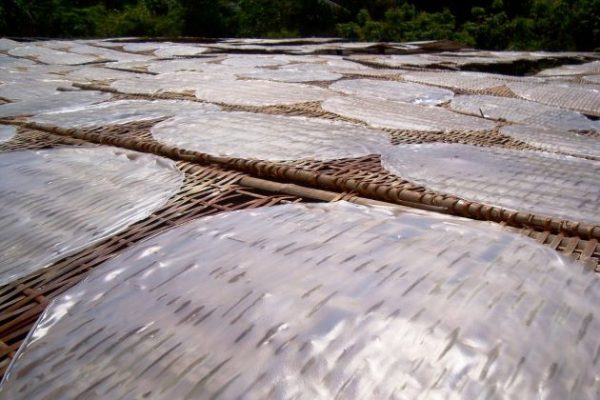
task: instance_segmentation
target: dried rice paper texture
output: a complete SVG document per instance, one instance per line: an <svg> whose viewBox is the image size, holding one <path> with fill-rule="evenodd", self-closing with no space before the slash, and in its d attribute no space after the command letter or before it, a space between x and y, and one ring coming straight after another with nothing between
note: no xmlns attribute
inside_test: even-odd
<svg viewBox="0 0 600 400"><path fill-rule="evenodd" d="M600 160L600 133L569 131L524 125L511 125L500 128L500 133L510 136L516 139L546 150L560 152L585 157L591 157Z"/></svg>
<svg viewBox="0 0 600 400"><path fill-rule="evenodd" d="M32 61L28 59L19 58L0 54L0 79L5 82L6 77L10 75L6 73L7 69L11 73L16 73L20 71L29 67L39 65Z"/></svg>
<svg viewBox="0 0 600 400"><path fill-rule="evenodd" d="M381 55L354 55L349 57L350 60L354 60L362 62L366 62L391 68L399 68L407 66L427 66L439 63L438 61L425 54L408 54L406 55L391 55L387 56Z"/></svg>
<svg viewBox="0 0 600 400"><path fill-rule="evenodd" d="M113 96L111 94L94 91L69 91L65 92L56 92L56 94L48 95L43 97L25 100L17 102L0 105L0 117L8 117L30 115L46 112L55 111L63 111L80 108L82 105L86 105L98 103L108 100Z"/></svg>
<svg viewBox="0 0 600 400"><path fill-rule="evenodd" d="M182 183L182 173L176 169L173 162L154 156L109 147L75 148L36 151L19 151L0 154L0 219L2 226L0 233L0 286L47 266L64 257L118 232L133 223L145 218L177 192Z"/></svg>
<svg viewBox="0 0 600 400"><path fill-rule="evenodd" d="M591 83L600 84L600 74L596 75L583 76L583 80Z"/></svg>
<svg viewBox="0 0 600 400"><path fill-rule="evenodd" d="M282 116L241 112L209 112L201 114L188 114L169 119L154 126L151 131L155 140L170 146L207 153L211 155L268 160L284 160L307 159L330 160L357 157L380 153L382 148L391 145L389 134L350 123L313 118Z"/></svg>
<svg viewBox="0 0 600 400"><path fill-rule="evenodd" d="M330 89L344 93L348 95L366 98L372 98L407 103L430 105L437 105L451 100L454 95L453 91L414 83L381 80L363 79L358 79L354 80L345 80L333 83L330 87Z"/></svg>
<svg viewBox="0 0 600 400"><path fill-rule="evenodd" d="M158 57L162 57L164 58L180 56L192 56L204 53L209 49L205 47L194 46L176 45L163 45L153 52Z"/></svg>
<svg viewBox="0 0 600 400"><path fill-rule="evenodd" d="M514 93L523 98L541 103L560 107L598 116L600 116L600 85L588 84L590 85L552 82L541 84L534 84L519 82L512 82L507 85Z"/></svg>
<svg viewBox="0 0 600 400"><path fill-rule="evenodd" d="M546 69L537 74L539 76L573 76L591 74L600 74L600 61L594 61L592 62L575 65L564 65L554 68Z"/></svg>
<svg viewBox="0 0 600 400"><path fill-rule="evenodd" d="M109 62L103 65L106 68L118 70L135 71L143 71L147 72L147 68L151 62L145 61L121 61L117 62Z"/></svg>
<svg viewBox="0 0 600 400"><path fill-rule="evenodd" d="M1 393L7 398L154 398L158 399L253 398L315 399L406 398L474 399L485 398L595 399L599 397L597 361L600 321L596 314L600 291L597 277L548 248L491 224L416 212L395 212L340 203L321 205L287 205L228 213L191 222L133 247L94 271L89 278L57 299L47 309L6 374Z"/></svg>
<svg viewBox="0 0 600 400"><path fill-rule="evenodd" d="M251 106L287 105L315 101L320 101L332 96L334 92L317 87L303 84L287 83L258 80L205 80L195 92L197 98L211 102L236 105Z"/></svg>
<svg viewBox="0 0 600 400"><path fill-rule="evenodd" d="M62 75L75 70L80 66L64 65L48 65L38 64L28 59L5 56L0 56L0 80L5 83L21 83L31 82L54 83L60 83L70 87L70 82L63 77Z"/></svg>
<svg viewBox="0 0 600 400"><path fill-rule="evenodd" d="M205 81L215 79L215 77L198 72L179 72L175 73L165 73L154 76L150 75L140 76L136 78L120 79L111 83L111 87L121 93L136 94L148 94L175 93L184 94L188 92L193 93L195 89L203 85Z"/></svg>
<svg viewBox="0 0 600 400"><path fill-rule="evenodd" d="M237 55L233 54L228 56L225 60L221 61L222 65L237 67L249 68L271 66L276 66L288 64L290 62L290 58L282 55Z"/></svg>
<svg viewBox="0 0 600 400"><path fill-rule="evenodd" d="M134 54L116 50L84 44L76 43L68 48L68 52L88 55L92 55L106 60L119 61L145 61L153 59L153 57L139 54Z"/></svg>
<svg viewBox="0 0 600 400"><path fill-rule="evenodd" d="M600 123L589 119L580 113L538 103L519 99L491 96L474 95L472 96L458 96L450 102L450 106L453 110L474 115L479 115L483 114L484 117L497 120L501 119L512 122L516 122L568 130L593 130L600 131Z"/></svg>
<svg viewBox="0 0 600 400"><path fill-rule="evenodd" d="M154 101L142 100L119 100L90 106L86 106L63 111L40 114L30 118L31 121L42 124L67 128L73 128L94 127L129 123L169 117L180 114L191 113L197 114L202 112L219 110L219 106L189 101L180 101L158 100Z"/></svg>
<svg viewBox="0 0 600 400"><path fill-rule="evenodd" d="M214 74L218 71L226 71L227 75L233 76L235 72L243 70L232 67L225 67L219 64L213 62L220 60L220 57L203 57L201 58L164 60L156 61L148 64L147 70L150 72L161 73L166 73L186 71L211 73ZM248 69L244 68L245 72Z"/></svg>
<svg viewBox="0 0 600 400"><path fill-rule="evenodd" d="M64 80L47 81L37 80L37 76L32 76L29 74L24 75L13 81L0 86L0 97L9 100L13 102L25 100L38 100L45 97L62 94L56 89L61 88L67 88L71 86L71 82Z"/></svg>
<svg viewBox="0 0 600 400"><path fill-rule="evenodd" d="M252 71L237 73L239 77L263 80L269 80L287 82L300 82L323 81L333 81L342 78L341 74L332 71L322 64L293 64L284 68L272 69L258 68Z"/></svg>
<svg viewBox="0 0 600 400"><path fill-rule="evenodd" d="M484 119L455 113L442 108L372 99L344 97L334 97L322 102L322 109L346 117L361 120L374 127L407 130L433 132L466 131L488 131L495 128L495 123Z"/></svg>
<svg viewBox="0 0 600 400"><path fill-rule="evenodd" d="M0 125L0 143L8 141L17 133L17 128L16 126L6 125Z"/></svg>
<svg viewBox="0 0 600 400"><path fill-rule="evenodd" d="M123 46L123 50L129 52L143 52L154 51L164 46L164 43L158 42L133 42L135 43L130 43L120 44Z"/></svg>
<svg viewBox="0 0 600 400"><path fill-rule="evenodd" d="M21 45L19 42L6 38L0 38L0 51L6 51L20 46Z"/></svg>
<svg viewBox="0 0 600 400"><path fill-rule="evenodd" d="M470 200L532 214L594 224L600 223L600 162L541 152L512 150L497 148L487 148L458 144L435 143L437 144L401 145L395 146L382 156L382 165L390 172L437 192L446 193Z"/></svg>
<svg viewBox="0 0 600 400"><path fill-rule="evenodd" d="M47 64L70 65L76 65L99 61L99 57L84 55L62 51L35 45L22 45L9 50L8 49L8 54L19 57L31 57L39 61Z"/></svg>
<svg viewBox="0 0 600 400"><path fill-rule="evenodd" d="M346 75L357 75L378 77L395 76L399 75L401 71L393 69L379 68L374 68L355 62L343 59L339 57L330 57L326 63L327 67L334 72Z"/></svg>
<svg viewBox="0 0 600 400"><path fill-rule="evenodd" d="M117 70L108 68L98 67L83 67L69 73L64 77L76 81L109 81L121 79L135 79L140 77L139 75L131 72Z"/></svg>
<svg viewBox="0 0 600 400"><path fill-rule="evenodd" d="M405 80L418 83L428 84L453 89L457 89L471 91L480 91L505 85L509 82L542 82L544 79L531 77L523 78L493 74L474 72L440 72L416 71L412 72L403 73L402 76Z"/></svg>

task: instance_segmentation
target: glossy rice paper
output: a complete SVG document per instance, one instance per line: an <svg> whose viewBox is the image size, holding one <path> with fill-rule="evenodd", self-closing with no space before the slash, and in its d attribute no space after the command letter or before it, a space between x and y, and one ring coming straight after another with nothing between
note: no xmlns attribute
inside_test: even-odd
<svg viewBox="0 0 600 400"><path fill-rule="evenodd" d="M325 100L322 104L322 109L346 117L366 122L373 127L437 133L457 131L489 131L495 128L495 123L484 119L453 112L443 108L414 104L395 102L382 99L370 98L336 97Z"/></svg>
<svg viewBox="0 0 600 400"><path fill-rule="evenodd" d="M131 248L97 269L88 279L55 300L45 312L7 372L0 393L6 398L52 398L253 399L257 398L308 399L416 398L467 399L489 398L596 399L600 394L598 362L600 321L596 313L600 292L599 277L534 241L491 224L416 212L401 212L336 203L323 205L288 205L221 214L180 226Z"/></svg>
<svg viewBox="0 0 600 400"><path fill-rule="evenodd" d="M397 175L434 191L453 195L464 199L546 217L553 217L572 221L596 224L600 223L600 162L538 151L517 150L489 147L480 147L458 144L435 143L435 144L401 145L390 148L382 157L382 163L385 169Z"/></svg>
<svg viewBox="0 0 600 400"><path fill-rule="evenodd" d="M384 132L350 123L313 118L272 115L242 112L208 112L204 113L191 113L175 117L155 125L151 130L153 138L161 143L174 147L207 153L212 155L269 160L273 161L303 159L330 160L357 157L380 153L382 149L391 146L389 135Z"/></svg>
<svg viewBox="0 0 600 400"><path fill-rule="evenodd" d="M0 153L0 219L2 227L0 234L0 286L44 267L113 234L146 217L163 204L181 187L183 177L172 161L155 156L108 147L68 148L36 151L32 150Z"/></svg>

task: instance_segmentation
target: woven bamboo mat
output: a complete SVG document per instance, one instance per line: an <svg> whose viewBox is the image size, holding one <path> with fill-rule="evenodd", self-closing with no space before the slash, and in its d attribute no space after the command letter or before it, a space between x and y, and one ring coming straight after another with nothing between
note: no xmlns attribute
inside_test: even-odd
<svg viewBox="0 0 600 400"><path fill-rule="evenodd" d="M348 200L361 204L374 204L349 192L335 193L253 178L241 172L223 168L215 164L202 166L179 160L177 167L185 173L185 182L180 191L163 207L144 220L133 225L124 231L88 248L55 263L48 268L35 272L0 289L0 376L4 372L16 352L37 319L51 300L86 277L95 267L112 258L133 244L196 218L221 212L253 208L318 199L324 201ZM358 170L371 185L393 187L397 190L417 193L424 197L441 198L394 176L382 172L378 156L368 156L358 159L350 159L331 162L313 162L309 161L257 166L257 171L275 171L285 176L290 167L300 175L302 171L342 178L350 174L356 179ZM600 268L600 245L596 239L588 240L571 236L526 228L519 231L552 248L589 264L595 268ZM2 147L0 151L34 149L89 144L82 140L21 127L16 137ZM145 151L158 145L150 142L149 129L155 121L147 121L142 123L122 125L102 130L102 137L125 143L134 144ZM96 137L99 132L89 131L90 138Z"/></svg>
<svg viewBox="0 0 600 400"><path fill-rule="evenodd" d="M89 145L89 143L82 140L72 138L63 136L51 135L45 132L40 131L23 127L19 127L15 136L9 140L0 144L0 152L26 149L31 150L36 150L48 148L52 148L66 146L74 146Z"/></svg>
<svg viewBox="0 0 600 400"><path fill-rule="evenodd" d="M173 148L157 142L151 138L149 131L150 123L146 122L138 126L134 123L118 126L89 129L67 129L27 123L29 127L46 130L56 134L88 141L99 144L106 144L146 152L150 152L173 159L206 164L216 164L260 177L341 192L355 192L363 197L419 208L433 210L475 219L502 222L518 228L528 228L587 239L600 239L600 226L536 215L525 212L518 212L462 199L455 196L432 192L389 173L382 169L378 159L372 157L328 162L308 161L286 162L274 162L214 156L190 150ZM466 143L484 146L497 145L509 148L526 148L527 146L511 139L506 139L499 134L486 136L466 133L462 135L456 134ZM422 143L435 138L422 134L408 135L404 132L397 132L393 135L396 142L405 138L410 143Z"/></svg>

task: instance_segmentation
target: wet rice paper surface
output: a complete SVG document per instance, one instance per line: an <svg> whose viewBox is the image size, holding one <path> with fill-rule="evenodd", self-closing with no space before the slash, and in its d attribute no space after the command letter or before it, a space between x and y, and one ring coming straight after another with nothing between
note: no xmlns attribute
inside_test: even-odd
<svg viewBox="0 0 600 400"><path fill-rule="evenodd" d="M303 159L330 160L363 156L381 153L384 148L391 146L389 135L384 132L350 123L313 118L283 116L241 112L207 112L205 113L191 113L175 117L155 125L151 130L153 138L159 142L171 146L221 156L269 160L273 161Z"/></svg>
<svg viewBox="0 0 600 400"><path fill-rule="evenodd" d="M548 217L564 218L568 220L596 224L600 223L600 162L550 153L496 148L489 148L458 144L437 143L432 144L400 145L388 148L388 152L383 154L382 163L385 169L401 177L438 192L445 193L469 200Z"/></svg>
<svg viewBox="0 0 600 400"><path fill-rule="evenodd" d="M188 223L131 248L94 271L90 277L54 301L44 313L5 376L1 394L7 398L159 398L170 399L229 398L387 398L560 398L597 399L599 371L595 366L600 340L595 333L600 327L596 312L600 291L597 276L534 241L491 224L416 212L396 212L341 203L310 205L287 205L222 214Z"/></svg>
<svg viewBox="0 0 600 400"><path fill-rule="evenodd" d="M0 154L0 220L3 226L0 235L0 286L42 268L72 253L120 231L131 224L145 218L169 199L181 186L183 177L172 161L155 156L109 147L67 148L50 150L9 152Z"/></svg>

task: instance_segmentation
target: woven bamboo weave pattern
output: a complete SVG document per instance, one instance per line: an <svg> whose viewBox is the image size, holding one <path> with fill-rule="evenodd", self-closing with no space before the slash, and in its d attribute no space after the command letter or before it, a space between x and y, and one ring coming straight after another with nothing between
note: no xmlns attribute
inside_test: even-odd
<svg viewBox="0 0 600 400"><path fill-rule="evenodd" d="M33 124L29 125L59 134L87 140L92 142L119 146L140 151L150 152L174 159L205 163L216 163L258 176L279 180L287 180L298 184L316 186L326 190L353 191L365 197L419 207L431 208L472 218L506 222L513 226L522 227L531 227L537 230L548 230L554 233L565 233L583 238L600 238L600 226L523 212L517 212L462 199L451 195L446 195L426 190L420 186L412 184L404 185L380 184L384 182L408 182L398 177L367 173L358 168L336 176L307 169L304 162L299 168L293 165L235 158L217 157L184 149L172 148L147 139L147 130L141 130L138 135L132 135L132 130L116 127L111 131L102 129L90 130L68 130Z"/></svg>

